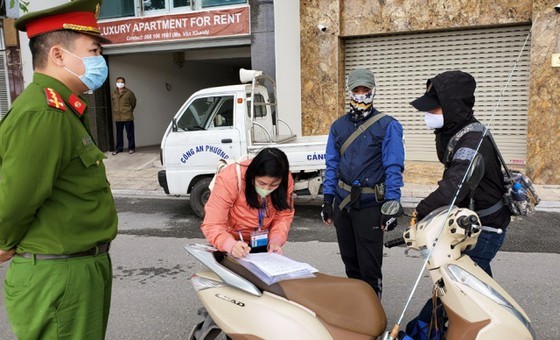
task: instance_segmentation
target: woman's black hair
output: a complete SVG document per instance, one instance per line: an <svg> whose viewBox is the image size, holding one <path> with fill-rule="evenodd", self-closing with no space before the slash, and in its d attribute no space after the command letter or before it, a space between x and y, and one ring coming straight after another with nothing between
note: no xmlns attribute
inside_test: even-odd
<svg viewBox="0 0 560 340"><path fill-rule="evenodd" d="M263 148L252 160L247 169L245 176L246 185L245 192L247 203L250 207L257 209L261 208L261 204L259 201L259 196L256 192L254 182L256 177L267 176L275 178L281 178L281 182L278 188L270 194L271 200L273 205L276 210L284 210L292 208L292 198L288 196L289 161L285 153L277 148Z"/></svg>

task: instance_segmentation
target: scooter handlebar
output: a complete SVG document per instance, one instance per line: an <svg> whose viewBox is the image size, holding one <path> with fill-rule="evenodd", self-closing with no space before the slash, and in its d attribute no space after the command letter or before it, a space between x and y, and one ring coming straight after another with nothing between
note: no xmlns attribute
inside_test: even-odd
<svg viewBox="0 0 560 340"><path fill-rule="evenodd" d="M385 247L390 248L404 244L405 244L405 240L402 236L392 240L389 240L384 243Z"/></svg>

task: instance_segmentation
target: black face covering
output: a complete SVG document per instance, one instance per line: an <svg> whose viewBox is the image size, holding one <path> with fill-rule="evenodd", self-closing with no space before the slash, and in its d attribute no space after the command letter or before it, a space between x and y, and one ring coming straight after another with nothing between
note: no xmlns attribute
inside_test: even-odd
<svg viewBox="0 0 560 340"><path fill-rule="evenodd" d="M351 108L350 115L351 113L351 119L354 121L359 121L363 120L367 117L368 117L372 110L372 108L371 108L367 111L362 111Z"/></svg>
<svg viewBox="0 0 560 340"><path fill-rule="evenodd" d="M350 91L350 105L351 109L350 113L353 120L358 121L365 119L371 112L373 107L372 104L374 96L373 90L369 92L364 94L356 94Z"/></svg>

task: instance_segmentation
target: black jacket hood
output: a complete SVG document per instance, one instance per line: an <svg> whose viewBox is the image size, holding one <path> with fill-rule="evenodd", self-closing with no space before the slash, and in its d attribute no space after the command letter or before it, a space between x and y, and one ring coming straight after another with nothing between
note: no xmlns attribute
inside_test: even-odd
<svg viewBox="0 0 560 340"><path fill-rule="evenodd" d="M476 81L470 74L460 71L448 71L440 74L429 80L436 92L443 112L444 120L444 127L435 130L436 138L436 146L439 160L442 161L448 142L452 136L468 124L478 121L474 117L473 107L475 102L475 98L474 94L476 87Z"/></svg>

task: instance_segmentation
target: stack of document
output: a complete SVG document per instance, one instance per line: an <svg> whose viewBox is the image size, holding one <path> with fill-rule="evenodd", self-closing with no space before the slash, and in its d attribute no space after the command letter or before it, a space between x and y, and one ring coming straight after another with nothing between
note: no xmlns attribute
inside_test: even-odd
<svg viewBox="0 0 560 340"><path fill-rule="evenodd" d="M256 275L257 277L268 285L284 280L315 277L314 273L318 271L318 270L306 263L299 262L282 255L275 253L253 253L255 254L250 254L243 258L236 260L242 265Z"/></svg>

